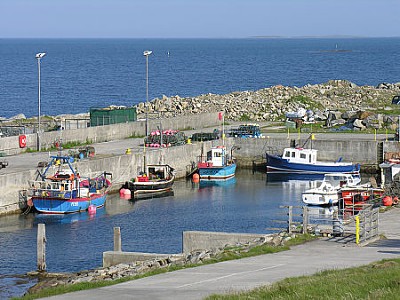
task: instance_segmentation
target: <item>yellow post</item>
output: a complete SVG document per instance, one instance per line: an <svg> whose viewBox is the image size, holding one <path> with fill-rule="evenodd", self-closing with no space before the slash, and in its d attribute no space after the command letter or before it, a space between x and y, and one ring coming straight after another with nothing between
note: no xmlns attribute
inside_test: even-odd
<svg viewBox="0 0 400 300"><path fill-rule="evenodd" d="M360 219L358 215L355 217L356 233L356 244L359 244L360 236Z"/></svg>
<svg viewBox="0 0 400 300"><path fill-rule="evenodd" d="M374 129L374 139L376 142L377 138L377 131L378 130Z"/></svg>

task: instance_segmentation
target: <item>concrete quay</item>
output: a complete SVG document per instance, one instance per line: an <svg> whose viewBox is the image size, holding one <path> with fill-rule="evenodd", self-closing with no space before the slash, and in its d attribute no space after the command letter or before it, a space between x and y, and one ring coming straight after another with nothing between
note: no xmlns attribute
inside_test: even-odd
<svg viewBox="0 0 400 300"><path fill-rule="evenodd" d="M201 299L214 293L225 293L248 290L264 285L268 285L288 277L303 276L330 269L340 269L359 266L383 259L400 258L400 220L400 208L395 208L380 215L380 232L389 239L379 241L363 247L343 244L338 240L325 238L294 247L288 251L229 261L171 272L127 282L111 286L50 297L48 299L66 300L71 299L77 300L84 299L169 299L173 300L196 299Z"/></svg>
<svg viewBox="0 0 400 300"><path fill-rule="evenodd" d="M106 140L92 144L96 150L96 154L94 158L80 160L76 162L76 167L80 173L89 176L98 174L104 171L113 173L114 188L118 189L122 183L137 175L143 165L143 138L128 138L131 132L125 128L122 135L119 131L125 124L117 124L115 125L102 126L108 132L116 132L115 139L109 140L113 135L100 138L101 128L97 128L96 140ZM345 161L357 162L363 164L377 164L378 145L382 143L383 151L400 152L400 143L392 141L386 141L386 135L361 134L316 134L316 138L313 142L313 148L319 149L319 159L334 161L341 157ZM23 153L7 156L8 167L0 170L0 214L19 213L23 202L20 197L20 191L28 188L28 180L34 179L37 171L37 164L41 161L49 161L49 154L53 155L57 152L37 152L33 153ZM309 135L308 133L294 134L289 135L282 133L267 133L264 139L253 139L227 138L225 142L229 150L234 144L238 149L233 153L238 162L238 167L251 167L254 162L265 162L265 152L271 152L281 153L284 148L289 146L290 140L295 139L298 145L302 145ZM186 145L161 149L146 149L146 157L147 163L168 163L176 169L178 177L184 177L189 166L196 162L203 149L204 152L214 145L219 145L220 141L201 142ZM92 128L83 129L67 130L55 134L62 135L63 141L83 141L90 139ZM211 132L216 126L214 121L206 120L203 124L198 124L199 128L186 131L187 136L196 131ZM125 154L127 148L132 149L132 154ZM184 126L188 120L183 119L180 126ZM134 122L133 126L139 126L142 122ZM73 139L74 135L78 130L79 134ZM201 127L210 123L209 127ZM50 141L52 137L47 137ZM1 138L0 142L5 142Z"/></svg>

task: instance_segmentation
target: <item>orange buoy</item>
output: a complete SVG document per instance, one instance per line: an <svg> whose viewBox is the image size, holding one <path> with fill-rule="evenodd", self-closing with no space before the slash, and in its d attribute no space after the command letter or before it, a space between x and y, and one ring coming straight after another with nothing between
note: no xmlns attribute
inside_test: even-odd
<svg viewBox="0 0 400 300"><path fill-rule="evenodd" d="M392 206L393 204L393 200L391 196L385 196L382 200L382 204L385 206Z"/></svg>
<svg viewBox="0 0 400 300"><path fill-rule="evenodd" d="M194 173L192 177L192 181L195 183L198 183L200 179L200 177L198 173Z"/></svg>
<svg viewBox="0 0 400 300"><path fill-rule="evenodd" d="M394 198L393 196L393 205L397 205L399 203L399 199L396 195Z"/></svg>

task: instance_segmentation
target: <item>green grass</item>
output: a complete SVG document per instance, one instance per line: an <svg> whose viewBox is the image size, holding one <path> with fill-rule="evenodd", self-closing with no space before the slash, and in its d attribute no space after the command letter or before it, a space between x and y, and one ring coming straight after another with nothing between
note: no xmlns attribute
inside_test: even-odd
<svg viewBox="0 0 400 300"><path fill-rule="evenodd" d="M322 104L316 101L315 101L308 97L300 95L295 95L297 96L292 96L290 99L286 100L286 104L298 103L304 106L308 109L314 109L312 110L319 109L323 109L324 107Z"/></svg>
<svg viewBox="0 0 400 300"><path fill-rule="evenodd" d="M305 243L314 239L316 237L306 234L308 235L299 235L295 238L288 240L284 246L275 246L263 245L254 247L249 250L245 248L235 247L231 247L227 248L217 257L208 260L202 263L196 264L189 264L182 266L177 265L166 268L154 270L141 275L126 277L111 281L104 281L85 283L79 283L71 285L59 286L50 288L46 288L32 294L17 298L11 298L15 300L18 299L26 300L35 299L84 290L108 286L132 280L134 280L159 274L182 269L195 267L206 264L211 264L219 262L266 254L274 253L287 250L292 246Z"/></svg>
<svg viewBox="0 0 400 300"><path fill-rule="evenodd" d="M239 121L245 122L250 121L251 121L250 117L246 114L242 114L239 119Z"/></svg>
<svg viewBox="0 0 400 300"><path fill-rule="evenodd" d="M341 270L330 270L321 272L311 276L305 276L285 279L269 286L261 287L247 292L224 295L213 295L205 299L210 300L214 300L221 299L225 300L254 299L291 299L295 300L304 299L361 299L400 299L400 259L394 259L390 260L385 260L360 267Z"/></svg>

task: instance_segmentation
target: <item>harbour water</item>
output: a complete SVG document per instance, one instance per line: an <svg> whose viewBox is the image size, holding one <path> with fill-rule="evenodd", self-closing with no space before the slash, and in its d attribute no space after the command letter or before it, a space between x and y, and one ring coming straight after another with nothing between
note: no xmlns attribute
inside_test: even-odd
<svg viewBox="0 0 400 300"><path fill-rule="evenodd" d="M35 54L39 52L47 52L41 63L41 113L49 115L87 113L91 107L105 107L113 104L130 106L146 100L146 66L143 50L152 50L153 54L149 58L149 99L178 95L182 97L211 93L224 94L235 91L256 90L279 84L293 86L322 83L332 79L347 79L359 85L370 85L375 86L383 82L400 82L400 74L397 62L400 58L400 38L350 38L268 39L251 39L0 39L0 54L2 58L0 77L0 101L2 105L0 117L10 117L22 113L29 117L38 115L38 72Z"/></svg>
<svg viewBox="0 0 400 300"><path fill-rule="evenodd" d="M37 226L40 222L46 224L47 243L46 248L47 271L52 272L72 272L99 267L102 263L102 253L113 249L113 228L119 226L121 230L123 251L155 252L164 253L178 253L182 251L182 231L194 230L253 233L268 233L273 232L272 228L285 226L274 221L287 219L286 211L279 206L286 205L301 205L301 192L312 185L314 181L279 178L268 179L265 173L254 173L249 170L238 170L236 179L215 185L194 183L184 180L177 180L174 185L174 195L163 198L157 198L133 202L121 199L116 193L108 196L106 207L100 209L92 217L87 212L62 216L39 215L39 214L0 216L0 295L1 299L22 294L34 281L17 276L36 269L36 246ZM330 216L330 208L315 208L314 216Z"/></svg>

